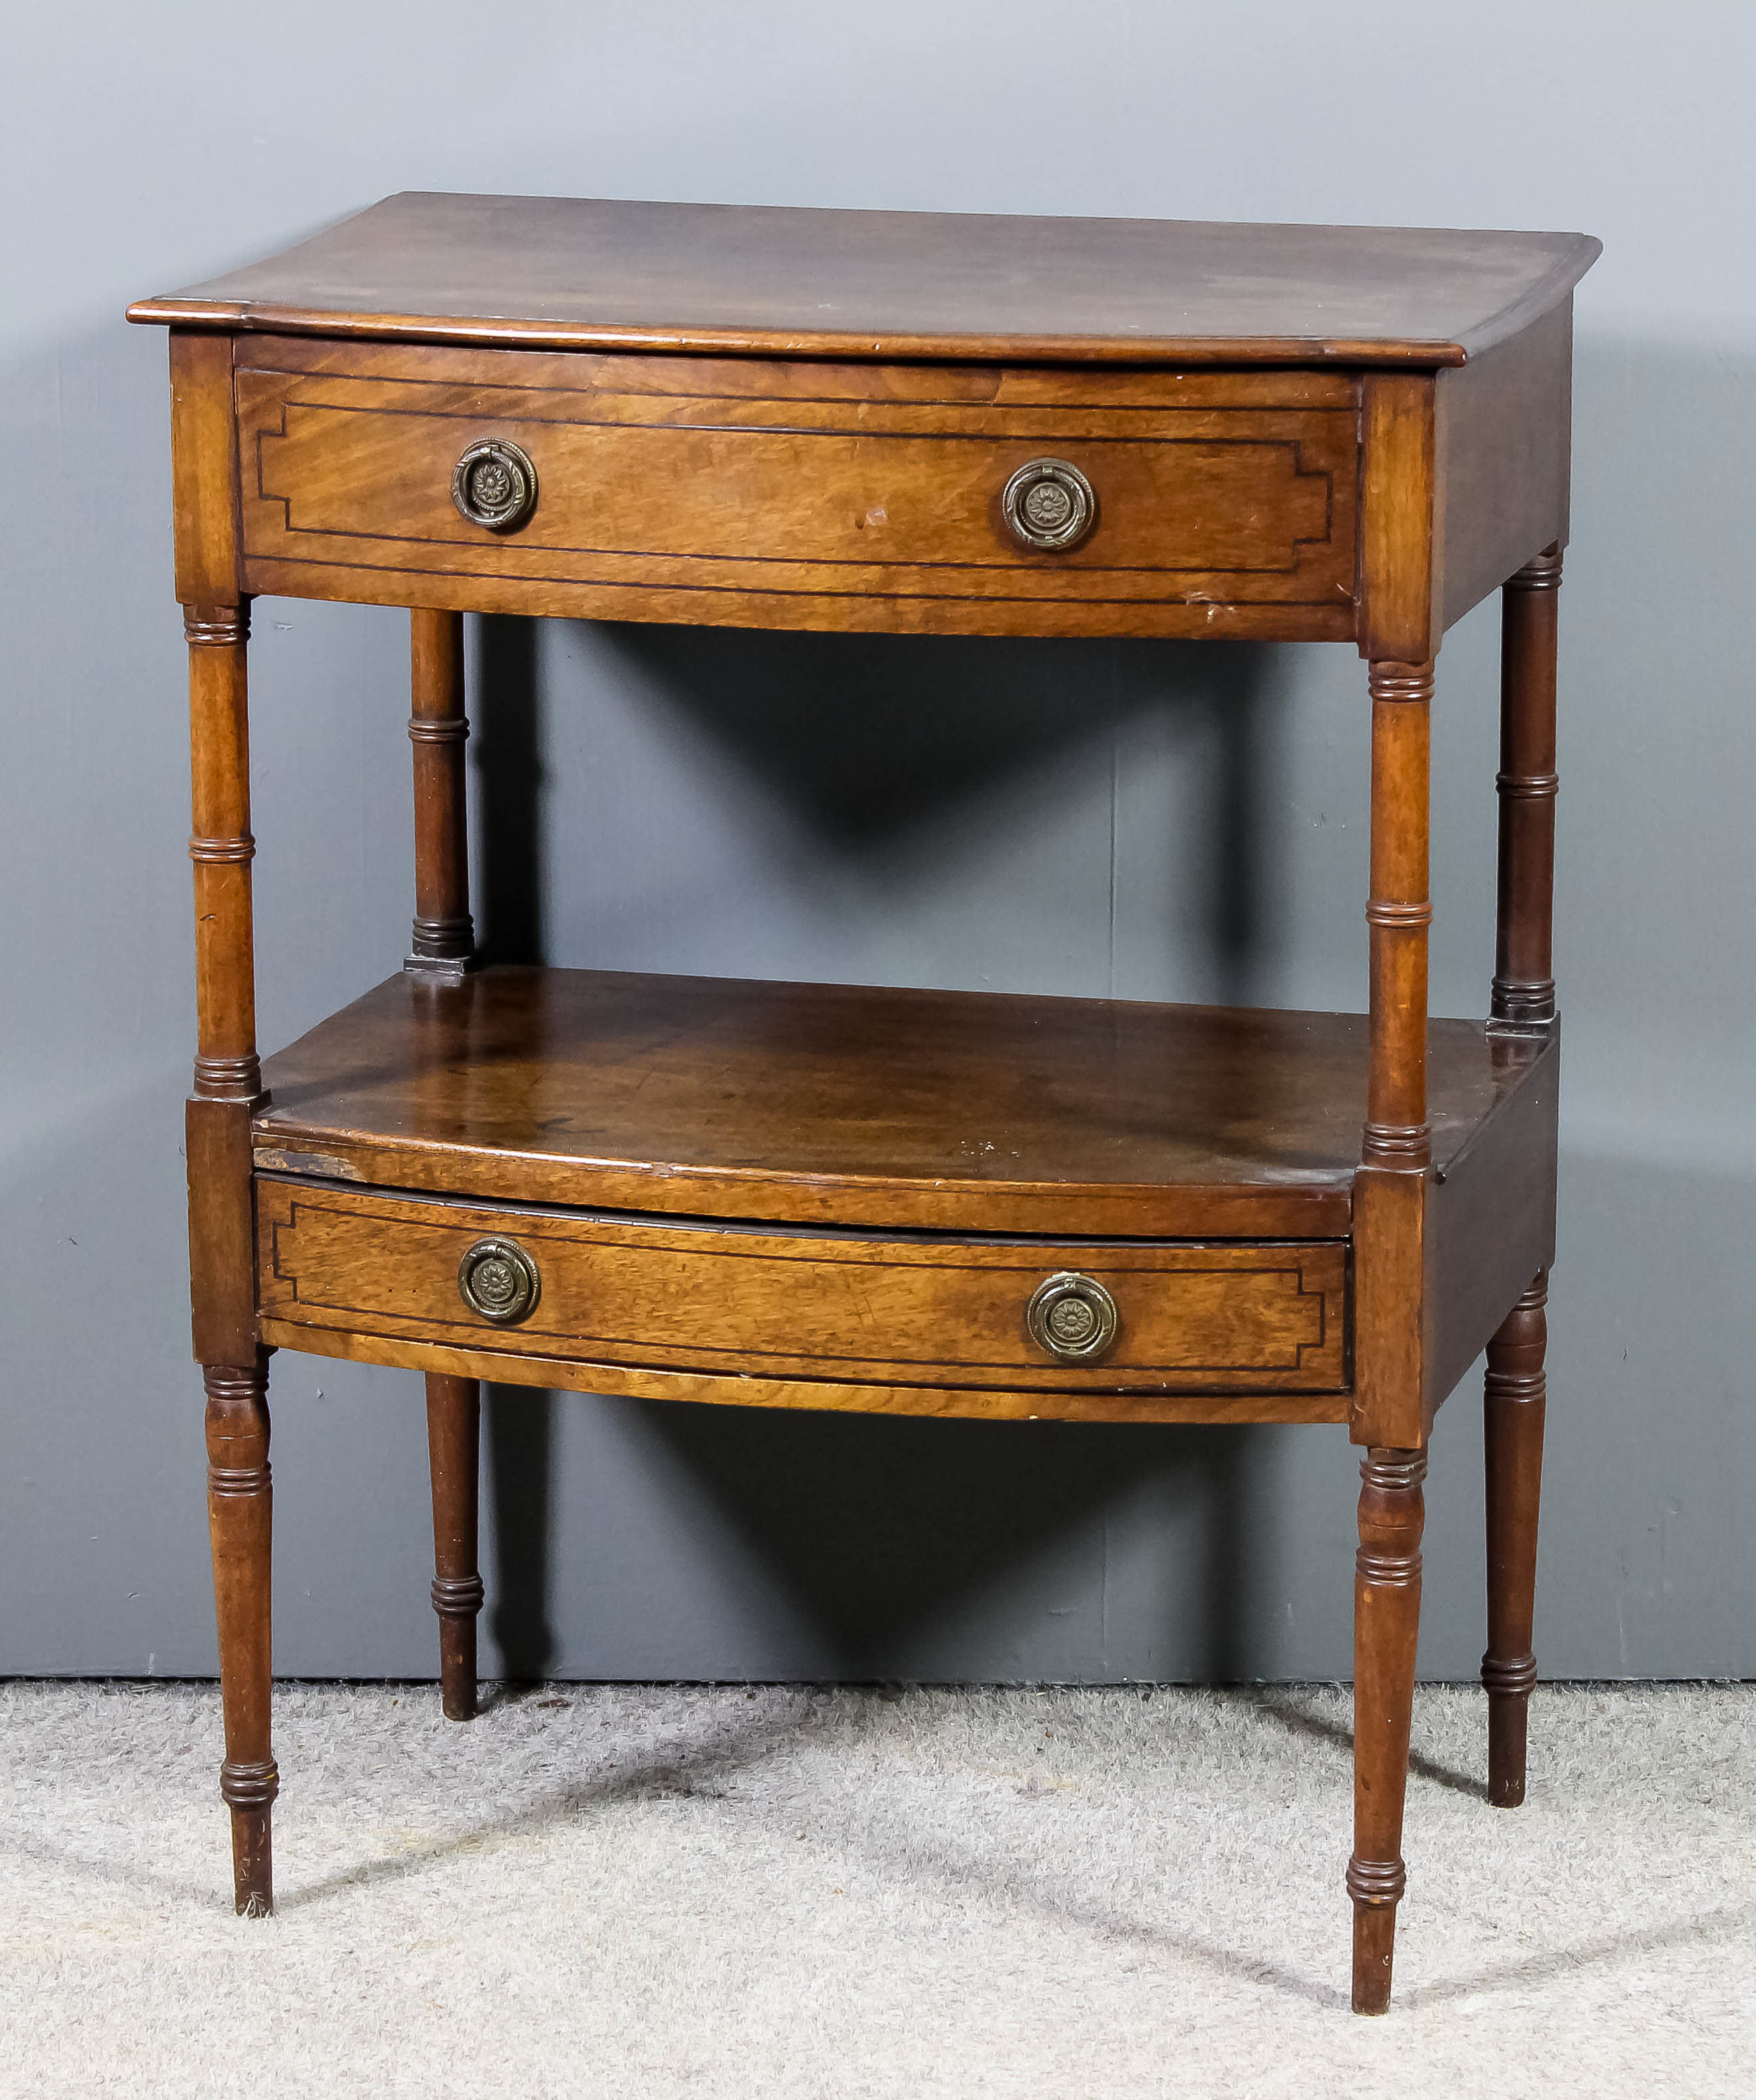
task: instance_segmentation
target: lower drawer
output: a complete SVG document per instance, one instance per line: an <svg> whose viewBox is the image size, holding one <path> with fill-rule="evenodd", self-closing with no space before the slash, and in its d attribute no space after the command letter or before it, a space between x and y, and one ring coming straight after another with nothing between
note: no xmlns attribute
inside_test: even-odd
<svg viewBox="0 0 1756 2100"><path fill-rule="evenodd" d="M1054 1392L1326 1393L1347 1388L1347 1243L1186 1243L909 1238L712 1224L690 1225L414 1199L261 1177L257 1189L261 1312L284 1340L295 1327L510 1355L762 1379Z"/></svg>

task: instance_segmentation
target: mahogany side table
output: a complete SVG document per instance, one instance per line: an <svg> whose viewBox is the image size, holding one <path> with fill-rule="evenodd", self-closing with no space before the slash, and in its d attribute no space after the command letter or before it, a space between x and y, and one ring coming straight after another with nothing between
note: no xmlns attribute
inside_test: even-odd
<svg viewBox="0 0 1756 2100"><path fill-rule="evenodd" d="M1419 1594L1423 1473L1436 1409L1486 1347L1489 1798L1524 1798L1560 1055L1551 964L1556 594L1568 520L1572 291L1599 251L1585 236L961 217L408 194L258 265L130 312L170 328L176 578L190 648L199 1045L188 1125L195 1354L202 1365L236 1908L271 1908L269 1353L285 1347L426 1374L445 1713L474 1712L479 1380L740 1405L1110 1422L1336 1422L1363 1450L1356 1598L1353 2005L1382 2013L1389 1999ZM474 966L465 826L464 612L876 632L1351 642L1368 662L1372 721L1369 1013L1363 1017ZM416 919L404 968L262 1065L255 1044L245 676L249 602L259 593L411 607ZM1427 1018L1429 710L1442 632L1490 591L1503 589L1498 951L1486 1023Z"/></svg>

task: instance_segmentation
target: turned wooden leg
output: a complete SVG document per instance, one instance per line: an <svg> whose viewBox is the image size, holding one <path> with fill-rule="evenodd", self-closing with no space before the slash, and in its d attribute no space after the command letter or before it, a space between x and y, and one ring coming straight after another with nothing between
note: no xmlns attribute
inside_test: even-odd
<svg viewBox="0 0 1756 2100"><path fill-rule="evenodd" d="M1362 1462L1355 1601L1355 1841L1346 1881L1354 1908L1352 2006L1357 2014L1383 2014L1390 1999L1396 1912L1406 1879L1401 1851L1418 1622L1425 1451L1372 1448Z"/></svg>
<svg viewBox="0 0 1756 2100"><path fill-rule="evenodd" d="M1556 1012L1552 954L1552 907L1557 792L1556 689L1559 591L1563 570L1560 549L1552 545L1507 580L1502 591L1501 761L1497 784L1500 805L1496 966L1492 990L1490 1027L1524 1032L1551 1026Z"/></svg>
<svg viewBox="0 0 1756 2100"><path fill-rule="evenodd" d="M1528 1702L1538 1676L1532 1639L1546 1397L1546 1272L1542 1272L1488 1345L1485 1401L1489 1641L1480 1673L1489 1697L1489 1798L1493 1805L1509 1808L1521 1805L1525 1796Z"/></svg>
<svg viewBox="0 0 1756 2100"><path fill-rule="evenodd" d="M205 1366L210 1518L218 1635L225 1744L219 1789L232 1815L236 1909L240 1915L264 1916L273 1911L271 1815L279 1779L271 1748L271 1508L266 1352L250 1367Z"/></svg>
<svg viewBox="0 0 1756 2100"><path fill-rule="evenodd" d="M447 982L458 982L474 964L474 929L470 907L464 747L469 728L465 707L463 622L460 613L416 609L412 614L412 711L408 730L413 744L416 902L408 970Z"/></svg>
<svg viewBox="0 0 1756 2100"><path fill-rule="evenodd" d="M1362 1137L1362 1161L1366 1165L1411 1171L1427 1165L1432 1152L1426 1075L1429 930L1433 912L1428 895L1431 712L1435 681L1433 662L1414 664L1374 661L1370 667L1372 719L1370 888L1368 901L1370 1010L1366 1120Z"/></svg>
<svg viewBox="0 0 1756 2100"><path fill-rule="evenodd" d="M440 1622L442 1710L448 1718L465 1722L477 1714L477 1618L483 1603L483 1586L478 1568L478 1503L480 1402L479 1381L429 1374L426 1386L435 1564L431 1597Z"/></svg>

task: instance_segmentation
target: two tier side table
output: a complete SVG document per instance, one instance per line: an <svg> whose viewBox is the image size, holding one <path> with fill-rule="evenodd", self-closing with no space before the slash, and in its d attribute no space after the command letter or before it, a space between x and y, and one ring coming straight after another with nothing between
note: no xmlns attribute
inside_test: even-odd
<svg viewBox="0 0 1756 2100"><path fill-rule="evenodd" d="M1572 293L1598 251L1584 236L892 214L416 194L394 197L256 267L130 311L170 330L176 580L190 649L199 1043L188 1127L195 1354L202 1367L236 1908L272 1908L268 1357L285 1347L426 1374L445 1713L474 1713L479 1380L747 1406L1111 1423L1335 1422L1362 1449L1356 1612L1353 2005L1388 2005L1419 1597L1423 1479L1436 1410L1486 1348L1489 1793L1503 1807L1524 1798L1560 1054L1551 964L1556 594L1568 520ZM916 634L1161 637L1352 643L1368 663L1371 730L1369 1012L1326 1015L475 965L465 838L463 616L468 612ZM263 1065L255 1038L246 681L249 607L259 594L361 602L411 610L416 919L403 969ZM1427 1017L1429 718L1442 633L1494 590L1503 592L1498 953L1485 1023Z"/></svg>

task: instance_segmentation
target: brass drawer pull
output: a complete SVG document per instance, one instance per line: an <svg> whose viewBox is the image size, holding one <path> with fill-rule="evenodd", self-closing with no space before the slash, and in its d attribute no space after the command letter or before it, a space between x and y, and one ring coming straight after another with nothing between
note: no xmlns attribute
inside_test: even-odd
<svg viewBox="0 0 1756 2100"><path fill-rule="evenodd" d="M1064 1360L1085 1361L1101 1357L1115 1340L1119 1318L1114 1299L1103 1285L1088 1275L1061 1271L1047 1278L1033 1294L1026 1309L1026 1322L1032 1339L1047 1352Z"/></svg>
<svg viewBox="0 0 1756 2100"><path fill-rule="evenodd" d="M469 446L460 457L452 474L452 494L457 510L470 523L496 531L509 531L523 523L536 509L538 481L533 462L520 447L509 440L491 439Z"/></svg>
<svg viewBox="0 0 1756 2100"><path fill-rule="evenodd" d="M1096 498L1084 474L1069 461L1043 457L1026 463L1013 473L1002 493L1002 511L1007 526L1022 545L1034 551L1066 551L1086 537L1096 519Z"/></svg>
<svg viewBox="0 0 1756 2100"><path fill-rule="evenodd" d="M458 1271L459 1290L465 1303L479 1315L501 1326L511 1326L522 1321L535 1308L540 1295L540 1277L536 1264L521 1246L510 1239L494 1238L475 1242L463 1255Z"/></svg>

